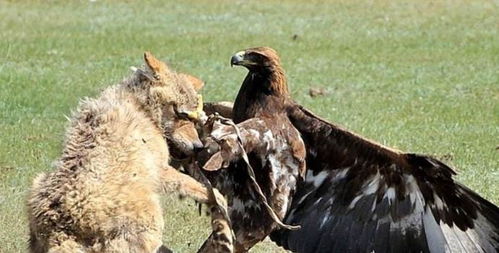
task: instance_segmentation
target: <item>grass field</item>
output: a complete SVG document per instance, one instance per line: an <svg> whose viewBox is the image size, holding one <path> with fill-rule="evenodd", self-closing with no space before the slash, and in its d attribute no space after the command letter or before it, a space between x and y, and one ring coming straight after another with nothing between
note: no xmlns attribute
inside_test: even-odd
<svg viewBox="0 0 499 253"><path fill-rule="evenodd" d="M243 68L230 68L229 59L234 52L252 46L267 45L279 50L294 98L320 115L381 143L404 150L429 154L443 159L458 171L457 179L499 205L499 0L477 1L334 1L323 3L312 1L146 1L0 1L0 252L25 252L27 237L25 198L32 179L38 172L51 170L51 164L60 154L66 119L81 97L96 95L102 88L117 82L129 74L129 66L141 65L143 51L150 50L178 70L198 76L206 81L204 93L206 100L233 100L246 72ZM164 199L167 204L165 242L178 252L193 252L208 235L208 219L199 215L192 201L177 201L173 195ZM307 94L310 87L324 88L328 94L313 98ZM278 249L267 241L252 252L272 252Z"/></svg>

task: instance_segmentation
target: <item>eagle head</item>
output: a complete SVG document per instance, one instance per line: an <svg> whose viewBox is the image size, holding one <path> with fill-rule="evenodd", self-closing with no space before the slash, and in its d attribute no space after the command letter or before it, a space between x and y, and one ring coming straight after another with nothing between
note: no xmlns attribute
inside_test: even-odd
<svg viewBox="0 0 499 253"><path fill-rule="evenodd" d="M268 71L273 71L276 67L280 67L280 61L279 57L277 53L274 49L267 47L258 47L254 48L250 48L236 53L231 57L231 66L238 65L246 67L249 71L253 72Z"/></svg>
<svg viewBox="0 0 499 253"><path fill-rule="evenodd" d="M249 70L247 75L242 84L234 104L233 113L233 118L234 122L238 123L256 116L263 112L268 112L269 108L273 108L274 112L283 111L283 107L286 103L284 102L289 98L289 94L285 75L276 51L268 47L251 48L238 52L231 57L231 65L238 65L243 66Z"/></svg>

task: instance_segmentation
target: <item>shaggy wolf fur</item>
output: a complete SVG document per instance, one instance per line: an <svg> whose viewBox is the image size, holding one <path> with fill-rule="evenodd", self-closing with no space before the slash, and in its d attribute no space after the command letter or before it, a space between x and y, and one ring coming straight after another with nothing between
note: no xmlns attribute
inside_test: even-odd
<svg viewBox="0 0 499 253"><path fill-rule="evenodd" d="M165 137L173 147L183 152L188 152L201 145L193 123L188 118L198 107L197 89L202 86L202 82L195 78L169 70L165 64L146 52L144 56L146 64L146 70L135 69L134 75L119 84L108 88L97 98L83 100L74 114L67 132L62 157L57 161L55 171L47 174L43 173L35 178L28 201L28 209L30 232L30 249L31 253L54 252L167 252L161 241L164 221L160 204L159 194L164 191L177 191L182 195L191 197L200 202L214 204L214 200L203 185L188 176L177 171L169 165L170 154ZM215 191L218 202L226 203L219 193Z"/></svg>

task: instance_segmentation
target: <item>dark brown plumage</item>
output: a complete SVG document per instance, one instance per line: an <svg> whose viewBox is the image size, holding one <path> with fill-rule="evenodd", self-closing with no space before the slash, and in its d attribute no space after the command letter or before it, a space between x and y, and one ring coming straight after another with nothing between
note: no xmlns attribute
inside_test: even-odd
<svg viewBox="0 0 499 253"><path fill-rule="evenodd" d="M319 118L297 104L288 108L288 115L293 124L300 132L307 148L307 177L299 188L284 222L302 224L302 229L298 231L277 231L270 237L279 244L296 252L453 252L496 252L499 247L499 208L451 178L455 173L451 168L434 158L422 155L406 153L391 149L370 141Z"/></svg>
<svg viewBox="0 0 499 253"><path fill-rule="evenodd" d="M254 48L245 50L235 54L231 59L231 65L241 65L247 67L249 72L242 84L235 101L233 111L233 119L236 124L247 119L255 117L264 116L274 117L276 115L285 113L286 102L289 98L288 87L287 88L284 72L280 64L280 60L274 49L263 47L261 48Z"/></svg>
<svg viewBox="0 0 499 253"><path fill-rule="evenodd" d="M306 178L297 182L280 181L281 184L290 184L297 189L289 198L291 205L287 210L285 223L302 225L301 229L296 231L278 230L271 233L271 238L281 246L296 252L496 252L499 248L499 208L452 179L454 171L443 163L431 157L394 150L361 137L340 127L321 119L291 100L287 88L285 76L276 52L269 48L254 48L237 53L232 57L231 64L245 66L249 71L242 85L234 105L233 116L235 123L257 117L272 119L266 123L270 130L282 122L291 122L294 127L285 126L283 132L298 130L306 146ZM245 176L240 174L242 163L235 162L229 173L233 175L225 184L233 184L232 190L242 190L238 181ZM262 218L260 213L249 212L242 214L257 223ZM266 187L265 178L271 171L263 170L260 180L262 188ZM255 164L265 164L266 160L258 160L258 152L254 158ZM272 171L278 167L267 167ZM238 229L246 229L244 224Z"/></svg>
<svg viewBox="0 0 499 253"><path fill-rule="evenodd" d="M305 146L297 130L293 127L286 114L285 105L288 98L288 93L284 78L284 74L275 51L268 48L260 48L245 51L235 55L231 60L231 64L247 66L250 71L243 84L236 100L232 114L234 121L241 130L244 149L248 153L249 161L255 172L257 181L270 205L277 215L279 219L283 219L288 210L298 182L303 180L305 167ZM209 176L215 186L221 190L228 198L230 215L236 237L236 249L240 252L247 251L255 244L263 240L273 231L278 228L278 224L274 221L264 207L249 179L246 164L241 158L241 150L238 150L237 137L232 127L213 124L211 131L211 137L219 141L223 139L222 156L224 160L233 161L227 169L211 173ZM273 62L266 62L269 58Z"/></svg>

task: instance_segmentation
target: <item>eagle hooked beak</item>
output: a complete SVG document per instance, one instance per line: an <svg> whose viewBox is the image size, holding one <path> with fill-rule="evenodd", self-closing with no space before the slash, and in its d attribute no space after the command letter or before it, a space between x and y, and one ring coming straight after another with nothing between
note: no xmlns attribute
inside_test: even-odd
<svg viewBox="0 0 499 253"><path fill-rule="evenodd" d="M239 52L238 52L231 57L231 67L233 67L233 65L243 65L251 63L249 61L245 59L245 51L241 51Z"/></svg>

